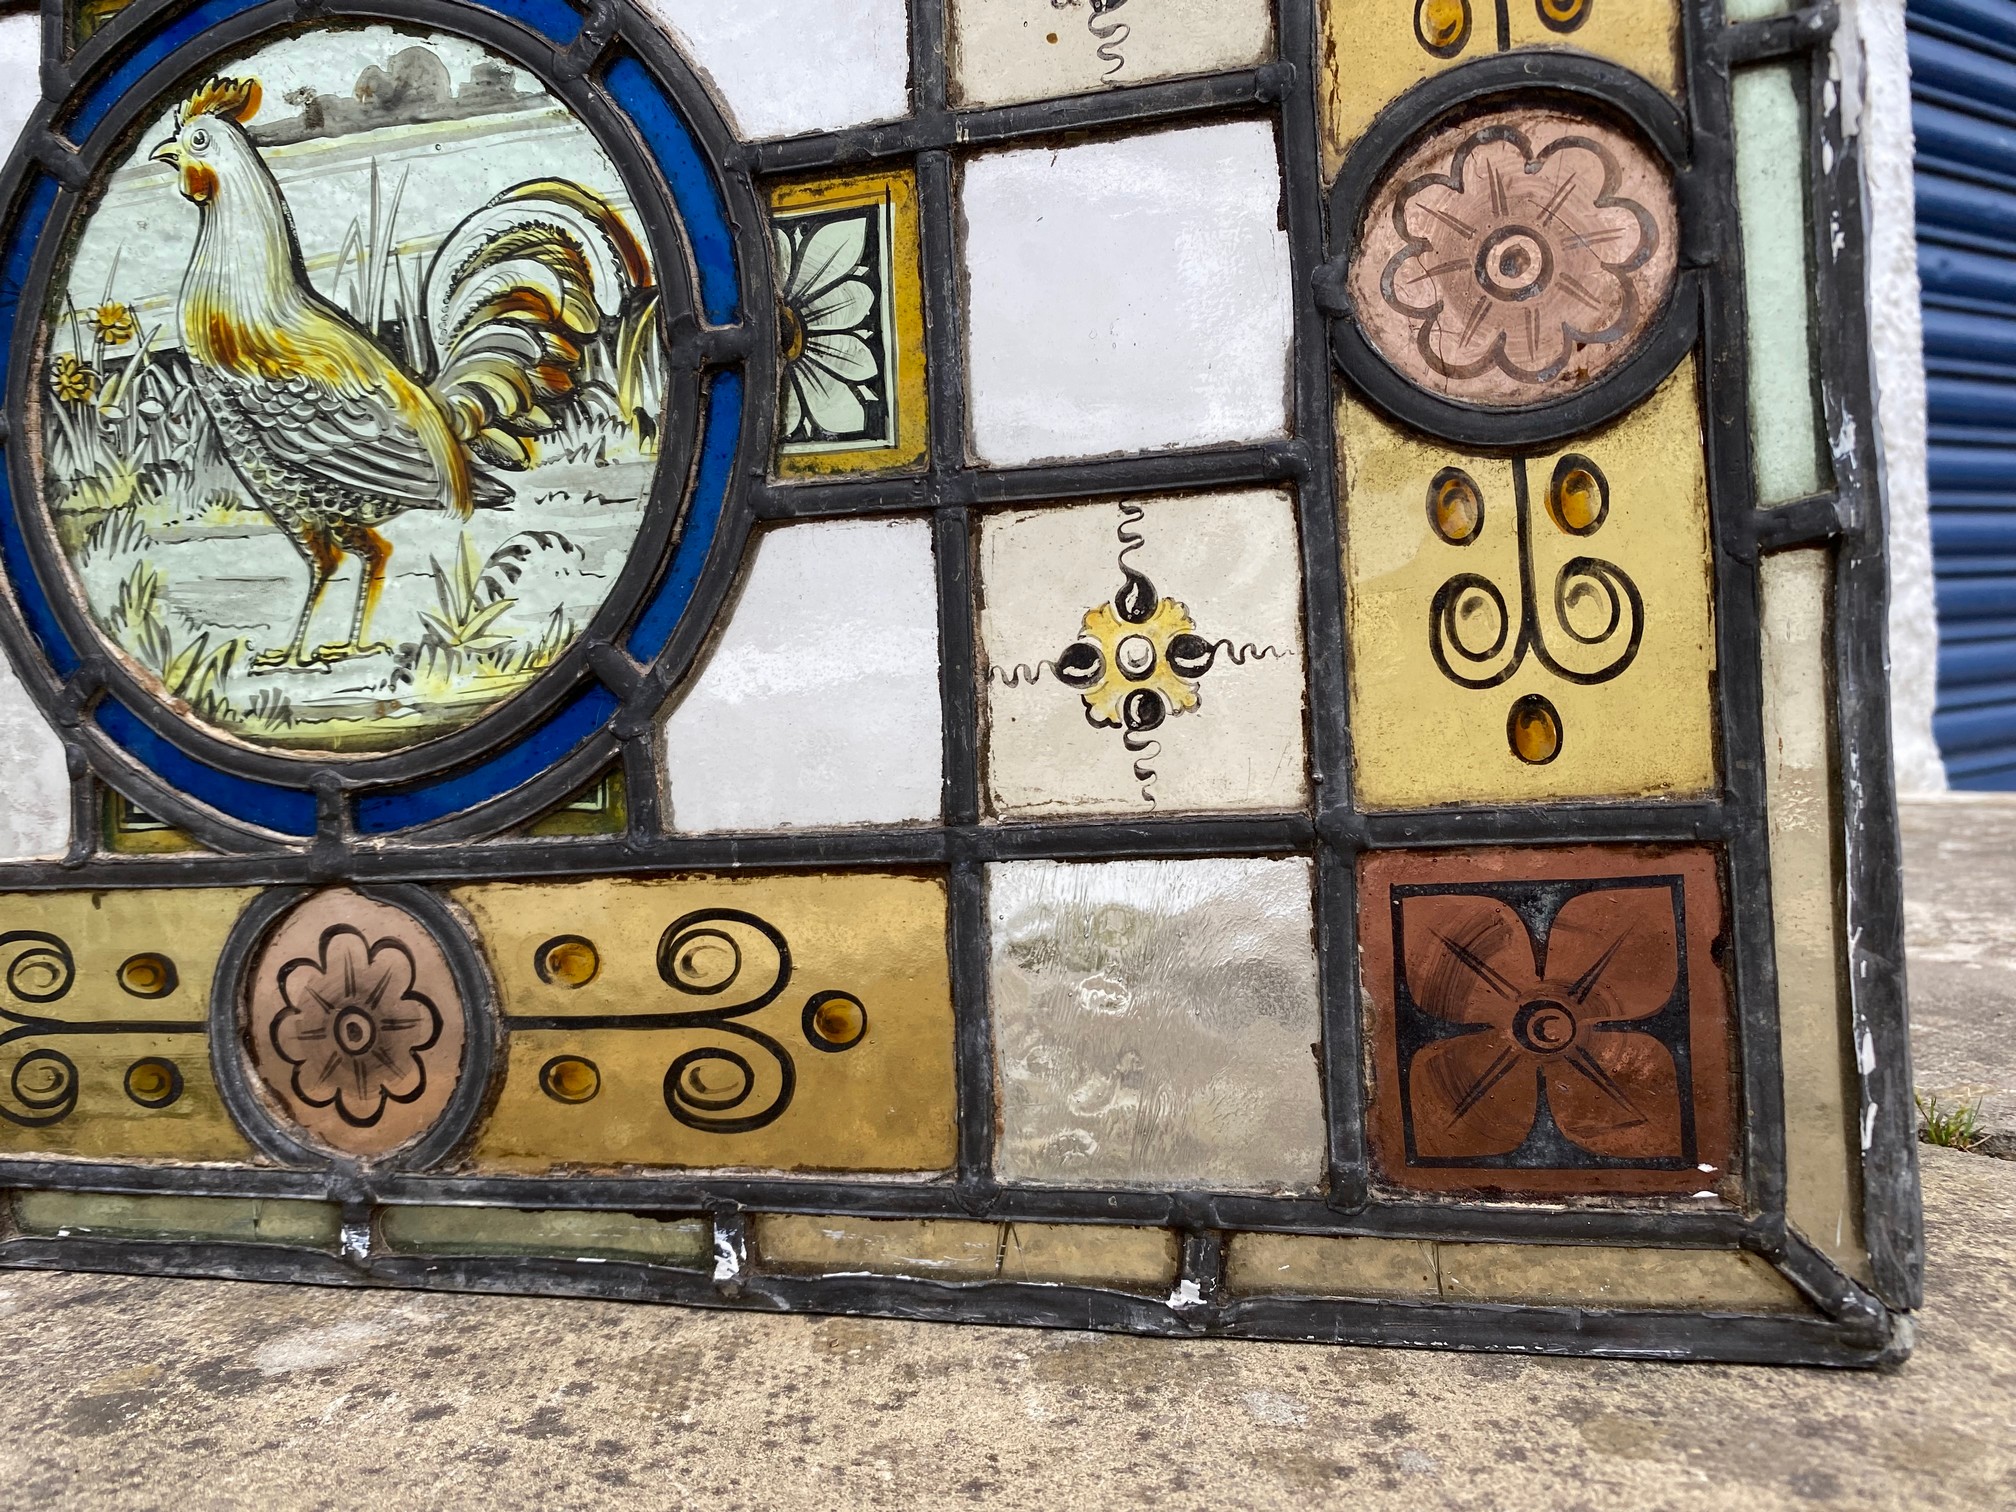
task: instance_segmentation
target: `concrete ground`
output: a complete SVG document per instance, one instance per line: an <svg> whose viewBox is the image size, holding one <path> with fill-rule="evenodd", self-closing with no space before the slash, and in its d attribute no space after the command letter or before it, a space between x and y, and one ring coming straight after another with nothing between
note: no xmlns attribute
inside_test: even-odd
<svg viewBox="0 0 2016 1512"><path fill-rule="evenodd" d="M1927 1148L1924 1161L1930 1269L1917 1353L1894 1375L1602 1362L1131 1338L836 1319L786 1318L554 1300L461 1297L30 1273L0 1274L8 1343L0 1402L0 1508L634 1507L1130 1507L1526 1509L2006 1508L2016 1495L2016 1162ZM2012 1110L2016 805L1915 805L1906 816L1922 1084L1979 1096L2006 1129Z"/></svg>

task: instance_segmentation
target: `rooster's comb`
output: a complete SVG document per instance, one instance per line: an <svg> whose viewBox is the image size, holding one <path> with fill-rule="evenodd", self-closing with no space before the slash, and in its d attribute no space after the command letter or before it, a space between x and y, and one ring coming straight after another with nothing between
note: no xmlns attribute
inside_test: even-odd
<svg viewBox="0 0 2016 1512"><path fill-rule="evenodd" d="M181 108L178 118L178 125L205 114L231 119L243 124L257 112L261 98L261 89L257 80L214 76L201 84Z"/></svg>

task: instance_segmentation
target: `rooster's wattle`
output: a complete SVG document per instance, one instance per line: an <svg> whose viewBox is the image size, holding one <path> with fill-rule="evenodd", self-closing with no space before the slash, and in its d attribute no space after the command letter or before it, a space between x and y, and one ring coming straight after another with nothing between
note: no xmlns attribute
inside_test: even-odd
<svg viewBox="0 0 2016 1512"><path fill-rule="evenodd" d="M475 508L509 506L514 494L492 470L530 467L535 437L554 428L577 396L586 341L651 287L649 267L639 244L612 206L588 189L560 179L536 180L506 190L458 224L437 249L422 286L423 329L413 348L428 355L427 377L404 366L374 336L310 287L286 199L244 127L259 106L258 82L218 77L203 84L180 110L176 134L153 148L150 156L178 170L180 192L199 208L199 229L180 295L179 328L196 389L235 472L256 504L285 533L309 566L309 588L293 637L253 658L253 670L316 666L391 649L368 639L369 618L382 591L392 546L375 528L408 510L444 510L466 519ZM346 555L356 555L362 568L349 640L307 650L309 626L329 581Z"/></svg>

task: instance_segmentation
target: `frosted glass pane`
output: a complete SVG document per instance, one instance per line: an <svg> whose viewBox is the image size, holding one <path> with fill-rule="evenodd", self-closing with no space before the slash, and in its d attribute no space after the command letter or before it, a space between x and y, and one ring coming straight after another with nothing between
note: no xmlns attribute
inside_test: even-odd
<svg viewBox="0 0 2016 1512"><path fill-rule="evenodd" d="M338 1236L340 1208L310 1201L166 1196L130 1196L33 1190L15 1197L15 1222L23 1233L43 1236L110 1239L213 1240L302 1245L333 1249Z"/></svg>
<svg viewBox="0 0 2016 1512"><path fill-rule="evenodd" d="M1766 18L1782 14L1793 8L1793 0L1726 0L1725 13L1727 21L1735 22Z"/></svg>
<svg viewBox="0 0 2016 1512"><path fill-rule="evenodd" d="M1857 1097L1850 1073L1849 1029L1840 984L1841 941L1836 902L1834 831L1837 820L1831 776L1827 649L1829 553L1804 549L1766 557L1762 565L1762 671L1771 880L1785 1097L1788 1219L1805 1237L1854 1274L1869 1279L1868 1259L1861 1240Z"/></svg>
<svg viewBox="0 0 2016 1512"><path fill-rule="evenodd" d="M1814 392L1804 115L1789 64L1747 69L1734 75L1737 190L1743 242L1749 344L1753 463L1760 503L1772 504L1816 493L1827 487L1820 418Z"/></svg>
<svg viewBox="0 0 2016 1512"><path fill-rule="evenodd" d="M523 1210L420 1206L387 1208L379 1222L386 1243L396 1250L459 1256L547 1255L638 1261L691 1267L699 1265L711 1255L711 1226L703 1219L657 1220L626 1212Z"/></svg>
<svg viewBox="0 0 2016 1512"><path fill-rule="evenodd" d="M972 446L978 461L1000 465L1252 440L1285 434L1295 292L1281 210L1281 168L1273 126L1261 121L1237 121L1064 146L1005 151L971 159L964 168L961 204L967 283Z"/></svg>
<svg viewBox="0 0 2016 1512"><path fill-rule="evenodd" d="M1208 860L1093 864L1013 863L991 868L992 987L1002 1119L996 1171L1005 1180L1059 1184L1202 1186L1254 1190L1308 1190L1320 1180L1325 1142L1314 1046L1320 1037L1309 867L1304 861Z"/></svg>

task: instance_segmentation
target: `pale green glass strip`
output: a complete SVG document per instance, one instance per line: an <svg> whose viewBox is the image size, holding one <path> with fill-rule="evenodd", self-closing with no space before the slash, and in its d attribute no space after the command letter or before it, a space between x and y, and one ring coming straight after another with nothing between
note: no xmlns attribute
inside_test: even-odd
<svg viewBox="0 0 2016 1512"><path fill-rule="evenodd" d="M340 1230L340 1209L334 1205L307 1201L227 1198L126 1196L30 1190L15 1195L15 1220L21 1232L34 1236L122 1239L212 1240L334 1247Z"/></svg>
<svg viewBox="0 0 2016 1512"><path fill-rule="evenodd" d="M1726 0L1725 13L1727 21L1736 22L1760 19L1783 14L1793 8L1793 0Z"/></svg>
<svg viewBox="0 0 2016 1512"><path fill-rule="evenodd" d="M1818 493L1828 486L1821 421L1814 387L1804 115L1789 64L1744 69L1734 76L1737 193L1745 266L1753 466L1760 504L1774 504Z"/></svg>
<svg viewBox="0 0 2016 1512"><path fill-rule="evenodd" d="M388 1247L409 1252L476 1257L499 1255L626 1260L686 1267L698 1266L711 1256L711 1226L703 1219L658 1220L629 1213L434 1206L396 1206L383 1211L379 1229Z"/></svg>

